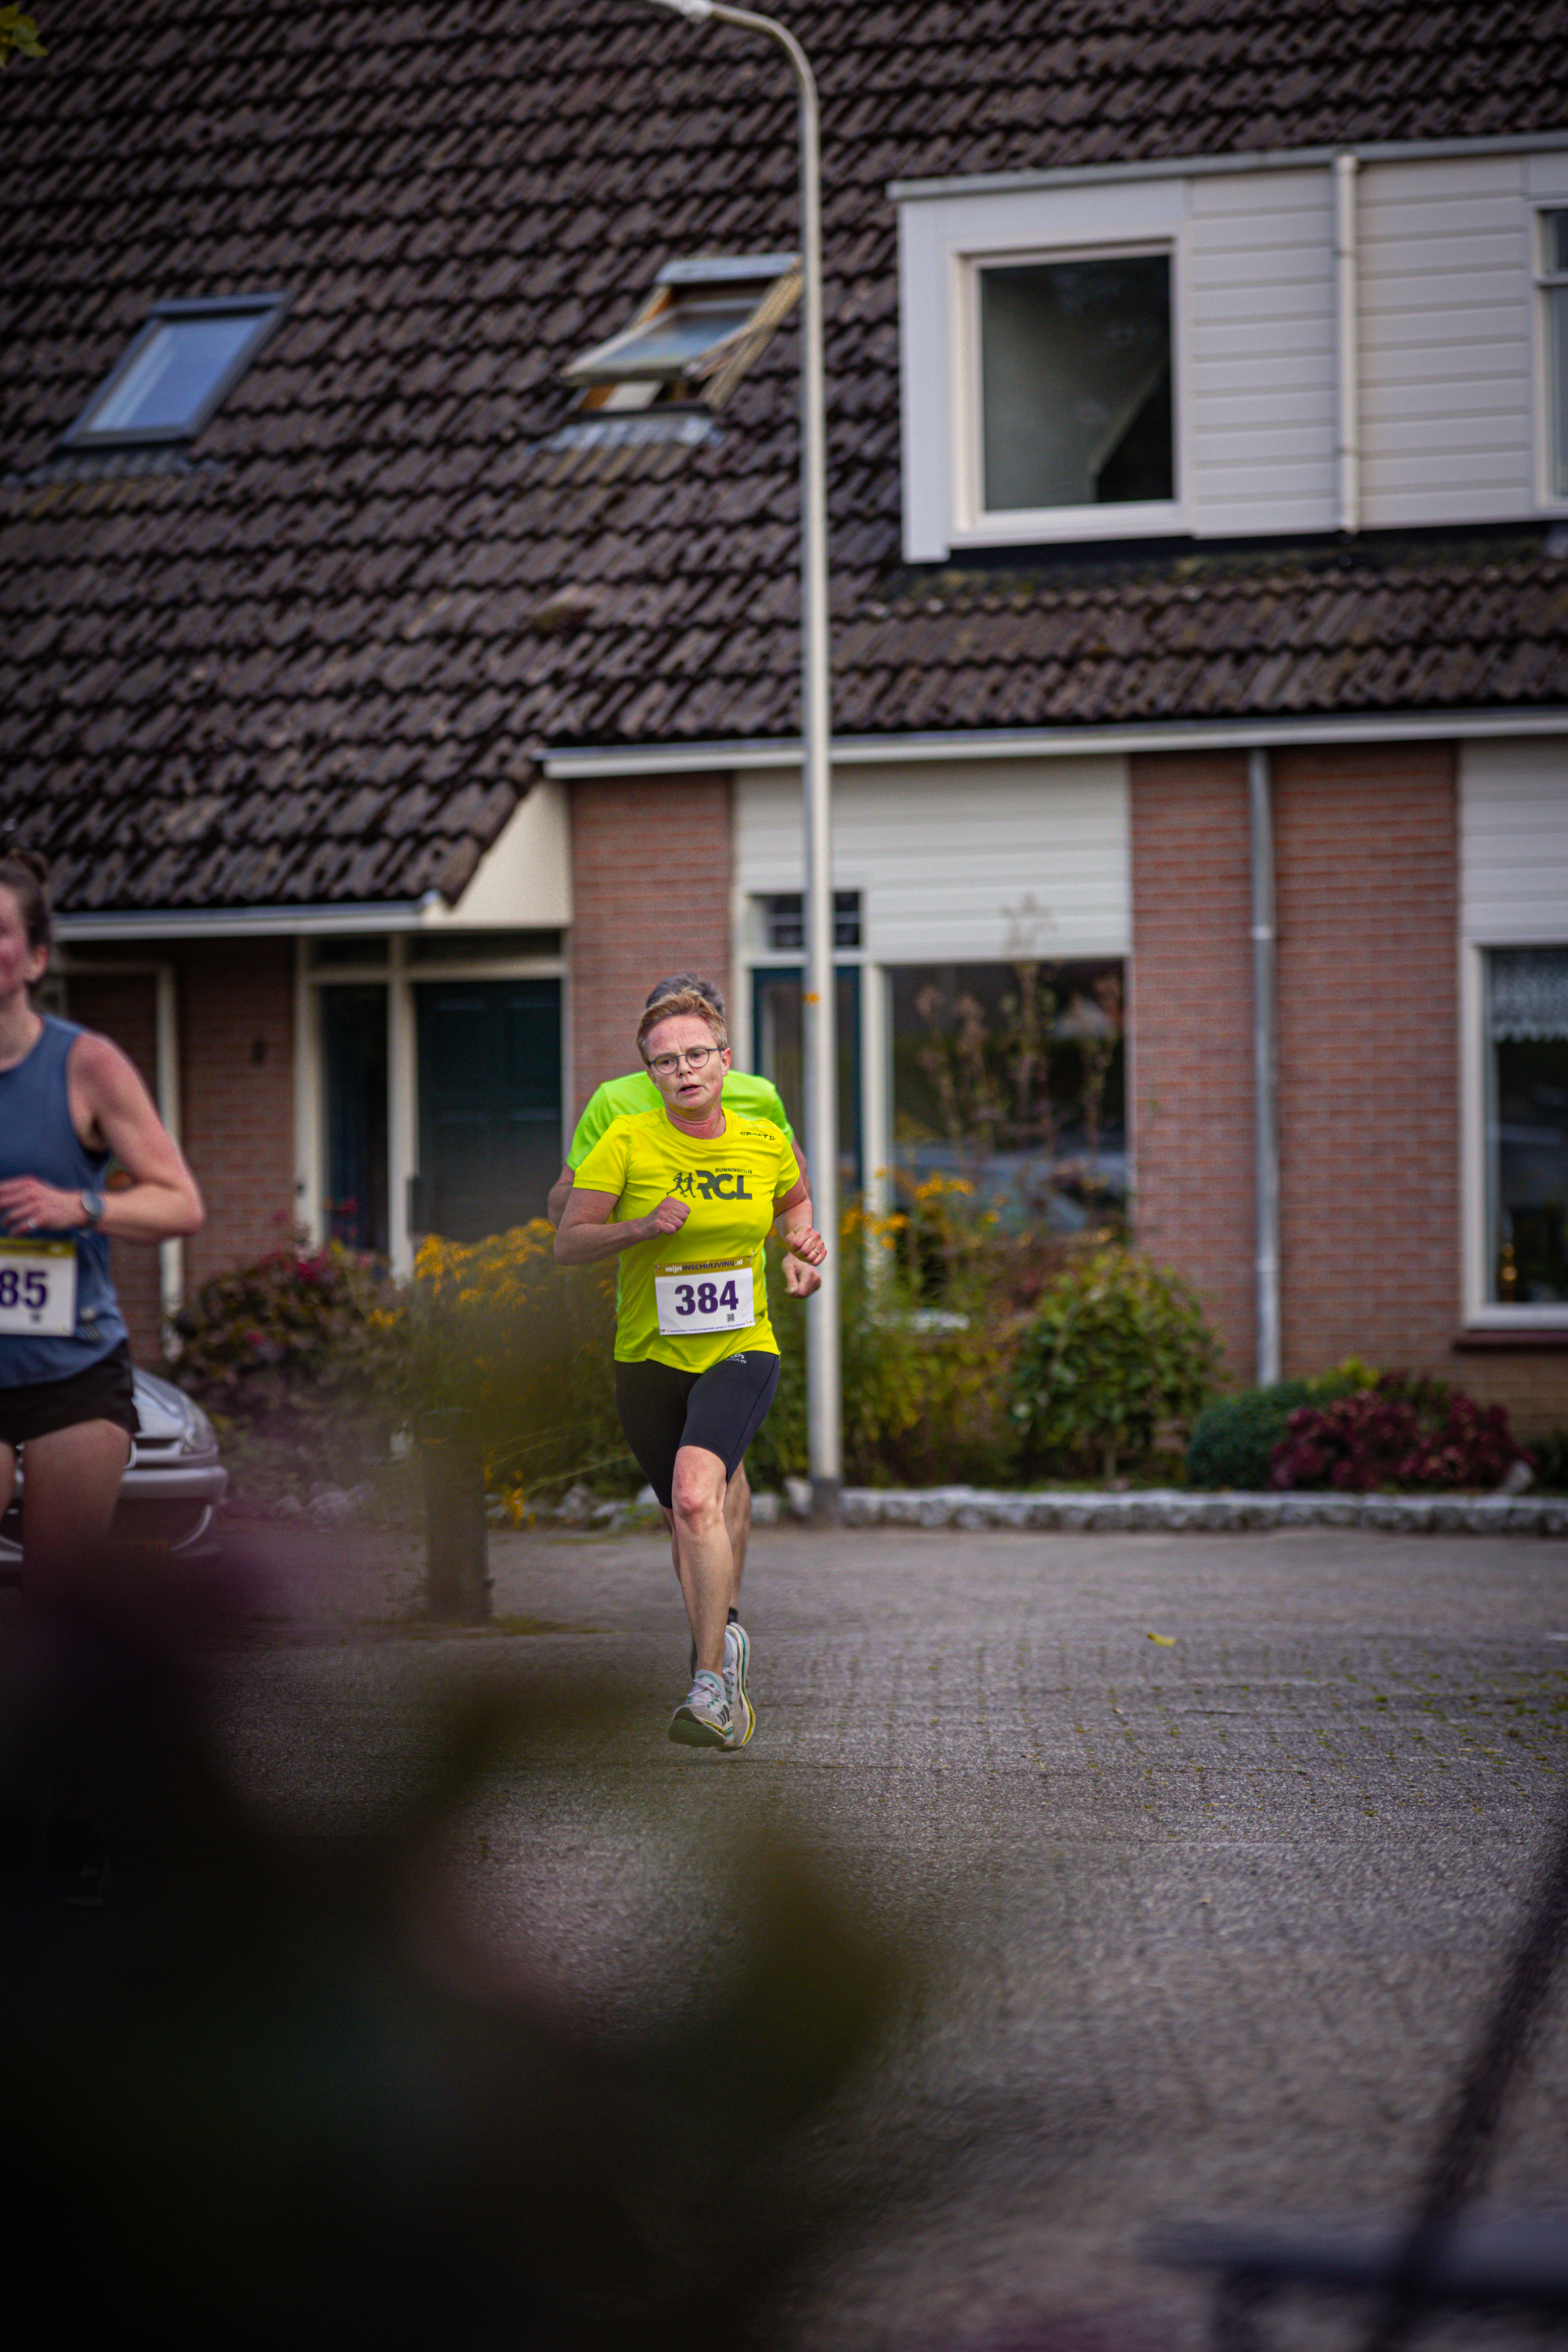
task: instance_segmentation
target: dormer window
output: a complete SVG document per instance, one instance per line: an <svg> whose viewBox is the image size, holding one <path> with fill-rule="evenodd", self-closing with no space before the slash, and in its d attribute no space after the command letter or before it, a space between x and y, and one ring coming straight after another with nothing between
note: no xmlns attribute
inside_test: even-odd
<svg viewBox="0 0 1568 2352"><path fill-rule="evenodd" d="M984 262L975 265L979 509L982 514L1167 500L1175 496L1169 253Z"/></svg>
<svg viewBox="0 0 1568 2352"><path fill-rule="evenodd" d="M186 441L195 437L246 370L289 305L286 295L268 294L251 297L170 302L158 305L64 439L68 447L121 446Z"/></svg>
<svg viewBox="0 0 1568 2352"><path fill-rule="evenodd" d="M798 258L791 254L673 261L660 272L653 289L625 330L586 352L563 371L564 381L583 390L582 407L597 411L648 408L658 404L702 402L712 410L721 407L800 299L802 280Z"/></svg>

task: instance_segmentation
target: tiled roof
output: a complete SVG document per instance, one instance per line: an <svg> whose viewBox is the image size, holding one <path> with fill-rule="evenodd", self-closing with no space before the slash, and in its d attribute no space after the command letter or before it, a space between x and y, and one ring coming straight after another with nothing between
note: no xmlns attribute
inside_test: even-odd
<svg viewBox="0 0 1568 2352"><path fill-rule="evenodd" d="M666 260L698 252L788 249L795 235L794 103L782 66L761 45L625 0L458 0L437 8L342 0L300 17L233 0L168 0L154 15L102 0L48 0L46 64L13 66L0 85L8 195L0 224L0 730L3 810L59 856L63 903L79 908L385 899L460 888L529 782L543 743L751 739L796 728L796 339L786 328L708 437L573 447L561 362L621 324ZM850 732L1568 700L1568 566L1527 543L1310 562L1279 558L901 582L893 178L1335 142L1512 133L1568 125L1568 0L778 0L815 61L824 93L837 727ZM57 440L156 299L279 288L296 296L290 316L181 467L61 463Z"/></svg>

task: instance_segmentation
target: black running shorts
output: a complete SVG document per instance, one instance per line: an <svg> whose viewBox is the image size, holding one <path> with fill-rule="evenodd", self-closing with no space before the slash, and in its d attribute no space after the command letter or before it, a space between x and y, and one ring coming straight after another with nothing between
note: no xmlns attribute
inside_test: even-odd
<svg viewBox="0 0 1568 2352"><path fill-rule="evenodd" d="M128 1343L122 1340L110 1352L80 1371L55 1380L0 1387L0 1443L14 1448L69 1426L98 1420L111 1422L133 1438L140 1433Z"/></svg>
<svg viewBox="0 0 1568 2352"><path fill-rule="evenodd" d="M700 1375L654 1360L616 1363L616 1404L626 1441L663 1507L670 1508L675 1456L682 1446L698 1446L720 1456L731 1478L771 1408L779 1378L780 1358L771 1351L754 1350L731 1355Z"/></svg>

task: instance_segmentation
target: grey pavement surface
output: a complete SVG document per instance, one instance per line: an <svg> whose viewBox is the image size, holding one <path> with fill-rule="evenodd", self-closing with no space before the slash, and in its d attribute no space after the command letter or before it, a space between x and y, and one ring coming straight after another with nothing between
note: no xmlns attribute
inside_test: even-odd
<svg viewBox="0 0 1568 2352"><path fill-rule="evenodd" d="M301 1829L363 1820L397 1773L429 1689L467 1675L523 1685L564 1670L586 1689L622 1677L613 1722L508 1769L458 1842L464 1896L488 1936L559 1979L588 2018L678 2015L726 1963L713 1861L737 1832L785 1824L870 1916L917 1935L932 1978L822 2135L813 2160L898 2178L903 2199L868 2200L863 2231L803 2282L793 2332L807 2347L1046 2342L1078 2351L1205 2342L1205 2296L1145 2257L1150 2230L1181 2217L1393 2219L1412 2192L1563 1788L1568 1696L1568 1546L1536 1540L1308 1529L1206 1537L759 1530L745 1582L758 1734L736 1758L675 1749L663 1728L684 1684L686 1635L665 1546L653 1537L495 1538L496 1629L437 1637L416 1627L417 1563L407 1543L363 1536L296 1547L262 1602L276 1637L222 1661L227 1732L249 1781ZM1510 2109L1486 2200L1499 2210L1564 2201L1568 2001L1561 1999ZM1272 2343L1325 2347L1358 2340L1345 2315L1302 2305L1270 2328ZM1432 2345L1539 2341L1473 2321L1427 2334Z"/></svg>

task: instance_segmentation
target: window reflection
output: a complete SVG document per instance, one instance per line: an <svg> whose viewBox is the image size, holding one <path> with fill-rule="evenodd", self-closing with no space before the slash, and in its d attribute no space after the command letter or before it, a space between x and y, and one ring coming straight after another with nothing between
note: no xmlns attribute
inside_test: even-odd
<svg viewBox="0 0 1568 2352"><path fill-rule="evenodd" d="M1493 1297L1499 1304L1549 1305L1568 1300L1568 946L1493 950L1488 961L1491 1104L1489 1139Z"/></svg>
<svg viewBox="0 0 1568 2352"><path fill-rule="evenodd" d="M913 1182L940 1173L972 1183L978 1200L1015 1226L1037 1222L1061 1234L1122 1221L1127 1192L1123 1035L1123 973L1120 960L899 967L891 971L894 1137L898 1169Z"/></svg>

